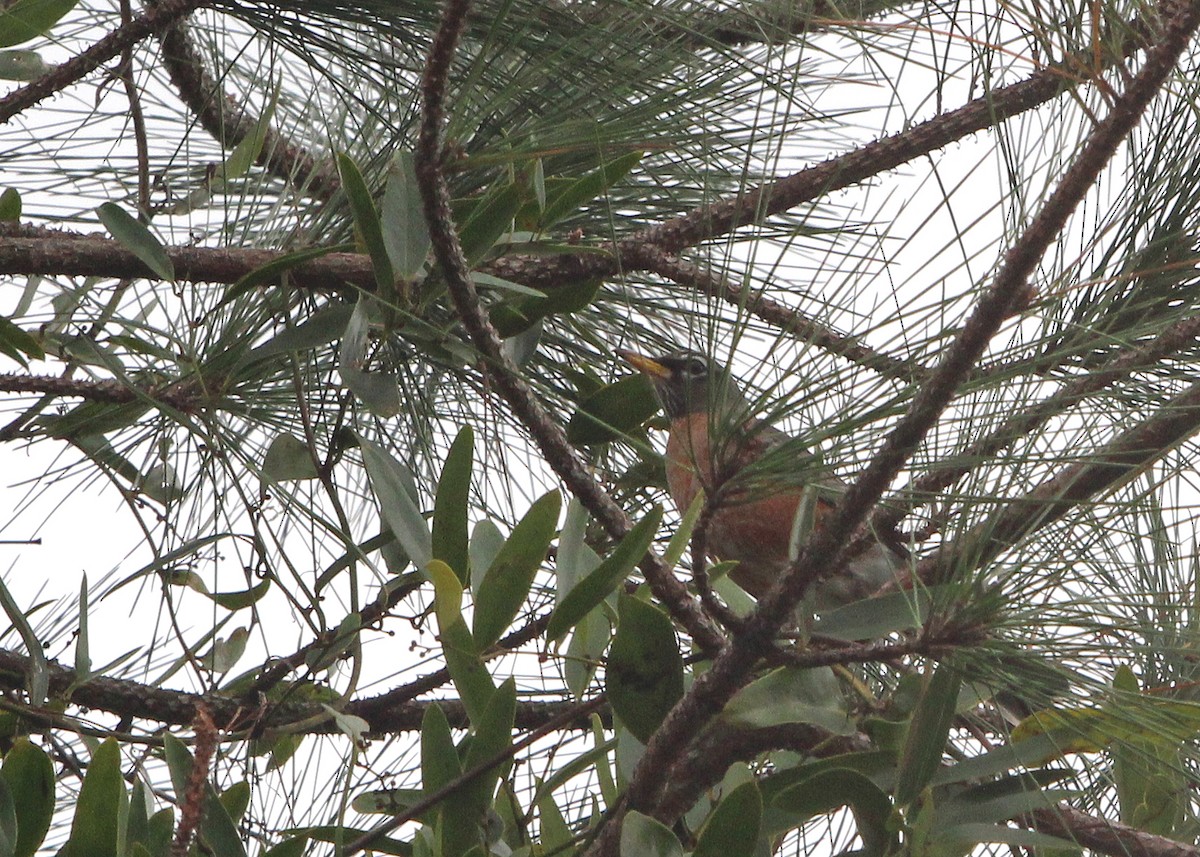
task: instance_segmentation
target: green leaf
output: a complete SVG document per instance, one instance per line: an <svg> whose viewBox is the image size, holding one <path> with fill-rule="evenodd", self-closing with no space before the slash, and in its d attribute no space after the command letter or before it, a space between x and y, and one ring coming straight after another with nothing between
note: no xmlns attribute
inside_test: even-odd
<svg viewBox="0 0 1200 857"><path fill-rule="evenodd" d="M756 782L752 780L736 788L721 800L701 830L693 857L752 857L757 853L763 809L762 796Z"/></svg>
<svg viewBox="0 0 1200 857"><path fill-rule="evenodd" d="M510 677L498 686L490 699L483 715L475 724L463 766L465 772L487 763L510 749L512 745L512 733L516 708L516 688L514 679ZM492 768L490 772L477 778L458 793L464 802L462 806L467 809L470 815L481 818L491 804L496 785L505 775L512 762L508 759Z"/></svg>
<svg viewBox="0 0 1200 857"><path fill-rule="evenodd" d="M28 368L26 356L36 359L45 359L43 350L35 338L7 318L0 316L0 353L5 354L17 362L23 367Z"/></svg>
<svg viewBox="0 0 1200 857"><path fill-rule="evenodd" d="M389 303L395 299L395 276L383 237L380 218L369 189L355 162L347 154L339 152L336 157L343 188L349 201L355 224L370 257L380 295Z"/></svg>
<svg viewBox="0 0 1200 857"><path fill-rule="evenodd" d="M618 597L618 628L610 649L606 670L607 695L614 711L622 723L643 744L647 743L666 715L683 694L683 663L672 622L660 609L622 592Z"/></svg>
<svg viewBox="0 0 1200 857"><path fill-rule="evenodd" d="M1050 789L1045 787L1069 775L1070 771L1060 769L1037 771L1011 776L964 789L939 803L937 807L938 826L949 826L961 822L996 822L1005 821L1038 809L1049 809L1059 802L1078 795L1075 791L1064 789Z"/></svg>
<svg viewBox="0 0 1200 857"><path fill-rule="evenodd" d="M925 589L918 592L910 591L895 592L850 603L818 616L812 627L812 634L849 641L878 639L890 633L920 627L926 619L939 591L948 590L948 586Z"/></svg>
<svg viewBox="0 0 1200 857"><path fill-rule="evenodd" d="M634 810L630 810L623 821L620 840L620 857L684 857L684 851L679 841L673 832L659 821Z"/></svg>
<svg viewBox="0 0 1200 857"><path fill-rule="evenodd" d="M441 560L453 569L461 582L466 585L470 578L468 523L468 504L473 462L473 430L468 426L461 429L450 448L438 483L434 507L431 544L433 558Z"/></svg>
<svg viewBox="0 0 1200 857"><path fill-rule="evenodd" d="M203 821L197 833L203 843L215 857L246 857L246 852L237 827L211 785L206 783ZM193 763L192 755L185 745L174 736L168 733L163 736L165 758L176 795L185 795ZM70 857L76 857L73 851Z"/></svg>
<svg viewBox="0 0 1200 857"><path fill-rule="evenodd" d="M0 79L18 81L32 81L51 71L51 67L38 52L29 50L0 50ZM0 220L18 220L21 212L20 197L14 189L7 189L0 196ZM11 194L6 202L5 197ZM12 201L16 202L15 208Z"/></svg>
<svg viewBox="0 0 1200 857"><path fill-rule="evenodd" d="M411 280L422 270L431 245L416 178L413 153L398 152L388 170L385 189L381 204L381 220L383 240L391 263L401 278Z"/></svg>
<svg viewBox="0 0 1200 857"><path fill-rule="evenodd" d="M944 662L936 667L917 706L910 725L903 755L901 759L895 794L896 803L903 805L911 803L931 781L942 761L962 682L960 673L948 663Z"/></svg>
<svg viewBox="0 0 1200 857"><path fill-rule="evenodd" d="M271 579L266 577L263 581L247 590L224 593L213 593L208 596L220 606L228 610L244 609L255 604L265 596L271 587Z"/></svg>
<svg viewBox="0 0 1200 857"><path fill-rule="evenodd" d="M43 35L68 12L75 7L77 0L17 0L0 11L0 47L8 47L29 41Z"/></svg>
<svg viewBox="0 0 1200 857"><path fill-rule="evenodd" d="M588 306L598 293L602 279L575 281L548 291L545 298L528 297L492 306L489 311L489 319L503 338L509 338L529 329L540 320L551 315L564 315L578 311Z"/></svg>
<svg viewBox="0 0 1200 857"><path fill-rule="evenodd" d="M606 559L594 570L568 592L557 606L550 618L546 633L547 640L553 642L564 636L567 632L605 599L629 574L646 552L656 536L662 517L662 507L655 506L625 537Z"/></svg>
<svg viewBox="0 0 1200 857"><path fill-rule="evenodd" d="M285 840L266 850L261 853L260 857L303 857L309 841L308 837L304 836L297 836Z"/></svg>
<svg viewBox="0 0 1200 857"><path fill-rule="evenodd" d="M458 789L446 799L438 828L441 834L443 856L452 857L476 853L485 836L481 826L489 814L496 785L511 765L511 759L507 759ZM487 763L511 747L511 737L516 705L515 681L510 677L496 689L481 716L473 724L473 731L463 763L463 770L468 771Z"/></svg>
<svg viewBox="0 0 1200 857"><path fill-rule="evenodd" d="M553 798L552 794L546 793L537 803L541 834L540 843L546 853L553 853L560 850L566 851L566 847L572 840L570 828Z"/></svg>
<svg viewBox="0 0 1200 857"><path fill-rule="evenodd" d="M616 182L623 178L639 163L643 156L643 152L632 152L615 159L577 180L547 201L542 214L541 223L543 228L548 228L570 215L583 205L597 198Z"/></svg>
<svg viewBox="0 0 1200 857"><path fill-rule="evenodd" d="M226 788L219 796L220 802L232 820L236 822L240 821L248 808L251 796L251 791L248 781L242 780Z"/></svg>
<svg viewBox="0 0 1200 857"><path fill-rule="evenodd" d="M495 643L517 614L526 598L535 575L545 559L548 547L556 532L561 500L560 493L556 489L538 499L516 526L484 576L475 594L475 610L473 624L473 637L482 652Z"/></svg>
<svg viewBox="0 0 1200 857"><path fill-rule="evenodd" d="M544 299L548 295L543 291L479 271L470 272L470 278L477 287L486 287L525 296Z"/></svg>
<svg viewBox="0 0 1200 857"><path fill-rule="evenodd" d="M1033 830L981 823L964 823L938 832L936 838L966 846L972 846L987 843L1004 844L1015 848L1066 849L1075 852L1082 850L1079 845L1071 841Z"/></svg>
<svg viewBox="0 0 1200 857"><path fill-rule="evenodd" d="M471 588L477 591L481 582L505 543L505 536L490 519L485 518L477 522L472 531L469 549L471 576Z"/></svg>
<svg viewBox="0 0 1200 857"><path fill-rule="evenodd" d="M678 526L667 545L662 558L664 565L669 569L674 569L690 545L693 532L705 505L705 493L701 490L693 499L692 503L682 516Z"/></svg>
<svg viewBox="0 0 1200 857"><path fill-rule="evenodd" d="M1052 734L1035 735L1018 743L999 746L983 754L956 763L950 766L938 768L929 782L935 786L981 779L1007 773L1015 768L1036 765L1048 757L1054 757L1061 746L1060 736Z"/></svg>
<svg viewBox="0 0 1200 857"><path fill-rule="evenodd" d="M523 203L519 189L512 183L491 190L474 207L470 215L462 225L459 232L461 247L471 268L488 254L501 236L510 231L513 219Z"/></svg>
<svg viewBox="0 0 1200 857"><path fill-rule="evenodd" d="M423 792L430 795L444 787L462 774L462 766L453 739L448 721L440 705L433 703L428 706L422 718L421 733L421 778Z"/></svg>
<svg viewBox="0 0 1200 857"><path fill-rule="evenodd" d="M651 383L643 374L627 376L612 384L605 387L583 400L567 426L567 439L574 444L590 444L603 443L618 439L639 427L656 412L660 406L654 394Z"/></svg>
<svg viewBox="0 0 1200 857"><path fill-rule="evenodd" d="M270 100L250 131L237 144L216 174L216 181L225 184L245 175L257 160L261 153L276 109L281 88L277 85Z"/></svg>
<svg viewBox="0 0 1200 857"><path fill-rule="evenodd" d="M0 195L0 221L18 221L22 212L22 202L20 194L16 189L11 187L5 189ZM25 52L8 51L2 53L11 59L12 55ZM14 79L10 77L5 79Z"/></svg>
<svg viewBox="0 0 1200 857"><path fill-rule="evenodd" d="M53 765L48 755L25 736L15 738L0 767L0 778L8 787L18 831L11 852L15 857L32 857L44 839L50 827L55 805L55 777Z"/></svg>
<svg viewBox="0 0 1200 857"><path fill-rule="evenodd" d="M782 667L772 671L743 688L729 701L721 715L726 722L751 728L762 728L790 723L808 723L820 726L836 734L851 735L857 730L838 681L831 668Z"/></svg>
<svg viewBox="0 0 1200 857"><path fill-rule="evenodd" d="M246 274L227 289L218 306L222 306L259 287L278 284L285 272L312 260L338 252L350 252L355 249L354 245L349 243L297 250L283 255ZM348 318L350 310L348 307L335 306L314 314L314 319L325 313L345 313ZM280 333L277 339L289 335L294 329L289 329ZM339 334L344 326L344 322L336 329ZM334 335L323 341L331 341L338 337Z"/></svg>
<svg viewBox="0 0 1200 857"><path fill-rule="evenodd" d="M136 256L153 274L162 279L171 282L175 281L175 272L173 263L163 246L147 227L114 203L109 202L101 204L96 210L99 219L115 240Z"/></svg>
<svg viewBox="0 0 1200 857"><path fill-rule="evenodd" d="M407 487L412 484L412 478L402 464L375 443L360 437L359 444L372 488L379 502L384 521L417 567L422 569L433 558L432 547L432 536L428 524Z"/></svg>
<svg viewBox="0 0 1200 857"><path fill-rule="evenodd" d="M301 480L316 478L319 474L308 445L288 432L284 432L275 436L268 447L260 472L260 476L263 482L268 484L282 481Z"/></svg>
<svg viewBox="0 0 1200 857"><path fill-rule="evenodd" d="M823 772L836 769L844 769L856 771L884 789L890 787L895 778L895 754L885 750L871 750L861 752L841 754L823 759L805 762L794 767L780 769L758 781L766 804L773 804L775 798L791 787L809 780Z"/></svg>
<svg viewBox="0 0 1200 857"><path fill-rule="evenodd" d="M88 620L89 608L88 583L86 572L81 578L78 613L79 619L79 627L76 639L74 666L75 675L73 681L79 683L86 681L91 674L90 644Z"/></svg>
<svg viewBox="0 0 1200 857"><path fill-rule="evenodd" d="M362 295L356 305L342 338L339 348L339 372L345 385L376 415L385 418L394 416L400 412L401 404L399 392L395 377L391 374L364 371L366 347L370 327L369 312L375 299L368 295Z"/></svg>
<svg viewBox="0 0 1200 857"><path fill-rule="evenodd" d="M46 700L49 689L49 668L42 644L23 611L19 608L8 589L0 578L0 604L12 624L18 631L26 648L29 659L27 682L30 704L36 707L42 705Z"/></svg>
<svg viewBox="0 0 1200 857"><path fill-rule="evenodd" d="M427 564L426 573L435 587L435 614L438 620L439 636L450 674L472 724L479 722L496 688L484 665L479 649L461 614L462 586L453 571L443 562L435 559Z"/></svg>
<svg viewBox="0 0 1200 857"><path fill-rule="evenodd" d="M371 830L343 825L319 825L285 831L291 835L303 835L314 841L333 844L340 846L360 836L368 834ZM377 836L373 838L369 853L395 855L399 857L412 857L415 852L412 843L384 836Z"/></svg>
<svg viewBox="0 0 1200 857"><path fill-rule="evenodd" d="M11 789L6 781L0 778L0 857L10 857L15 854L15 850L18 837L18 821Z"/></svg>
<svg viewBox="0 0 1200 857"><path fill-rule="evenodd" d="M126 797L120 766L120 753L116 740L110 737L98 746L91 758L76 801L68 846L71 857L110 857L117 853L119 826L122 805Z"/></svg>
<svg viewBox="0 0 1200 857"><path fill-rule="evenodd" d="M772 807L791 813L801 822L844 806L849 806L854 816L859 835L863 843L861 854L865 857L883 857L898 840L897 835L889 830L888 823L893 806L881 789L859 771L842 768L826 769L778 794L772 802Z"/></svg>

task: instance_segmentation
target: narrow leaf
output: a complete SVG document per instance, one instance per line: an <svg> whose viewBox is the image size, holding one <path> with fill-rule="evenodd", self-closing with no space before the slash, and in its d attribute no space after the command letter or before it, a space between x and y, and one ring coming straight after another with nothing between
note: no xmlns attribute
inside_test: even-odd
<svg viewBox="0 0 1200 857"><path fill-rule="evenodd" d="M5 755L0 777L8 786L17 827L12 853L16 857L32 857L40 846L50 827L55 805L55 777L53 765L48 755L25 736L13 739L13 745Z"/></svg>
<svg viewBox="0 0 1200 857"><path fill-rule="evenodd" d="M295 480L315 479L319 474L308 445L290 433L284 432L275 436L268 447L260 472L261 480L266 484Z"/></svg>
<svg viewBox="0 0 1200 857"><path fill-rule="evenodd" d="M0 11L0 47L7 47L19 44L42 36L59 20L76 5L77 0L17 0Z"/></svg>
<svg viewBox="0 0 1200 857"><path fill-rule="evenodd" d="M473 461L473 430L465 426L459 432L448 453L438 484L435 500L432 529L431 549L433 558L442 560L453 569L461 582L466 585L470 577L469 565L468 504Z"/></svg>
<svg viewBox="0 0 1200 857"><path fill-rule="evenodd" d="M569 591L555 609L550 619L546 632L547 640L552 642L559 639L594 608L601 603L632 570L645 554L657 533L662 517L662 508L657 506L632 529L612 552L600 565Z"/></svg>
<svg viewBox="0 0 1200 857"><path fill-rule="evenodd" d="M381 205L382 236L391 263L400 278L411 280L422 270L431 245L416 179L413 154L408 152L398 152L388 170L385 189Z"/></svg>
<svg viewBox="0 0 1200 857"><path fill-rule="evenodd" d="M368 187L357 165L347 154L339 152L336 157L340 177L349 202L356 226L371 259L377 285L381 296L388 302L394 299L395 276L383 237L380 218Z"/></svg>
<svg viewBox="0 0 1200 857"><path fill-rule="evenodd" d="M75 806L68 847L71 857L111 857L117 852L120 811L125 795L124 784L120 768L120 752L115 738L108 738L97 747L87 768Z"/></svg>
<svg viewBox="0 0 1200 857"><path fill-rule="evenodd" d="M473 635L476 643L483 651L495 643L517 614L526 598L535 575L545 559L547 550L556 531L561 501L559 491L551 491L536 501L516 526L486 573L476 593Z"/></svg>
<svg viewBox="0 0 1200 857"><path fill-rule="evenodd" d="M607 442L618 439L638 427L657 412L660 406L654 394L651 383L645 376L639 374L627 376L610 385L605 386L582 401L568 424L567 431L568 440L574 444L593 444Z"/></svg>
<svg viewBox="0 0 1200 857"><path fill-rule="evenodd" d="M360 437L359 444L372 488L379 502L382 516L385 522L417 567L422 569L432 558L432 536L428 524L407 487L412 481L402 464L376 444Z"/></svg>
<svg viewBox="0 0 1200 857"><path fill-rule="evenodd" d="M147 227L114 203L108 202L99 206L96 211L101 222L113 237L147 266L150 271L158 277L169 282L175 282L175 273L173 263L163 246Z"/></svg>
<svg viewBox="0 0 1200 857"><path fill-rule="evenodd" d="M960 673L948 663L941 663L935 669L913 715L900 765L895 795L898 804L905 805L913 801L930 782L942 761L962 682Z"/></svg>
<svg viewBox="0 0 1200 857"><path fill-rule="evenodd" d="M439 627L439 636L451 678L462 700L469 719L473 724L479 722L495 690L495 686L480 656L480 651L461 614L462 587L453 571L443 562L434 559L426 567L426 574L433 583L435 594L435 611Z"/></svg>
<svg viewBox="0 0 1200 857"><path fill-rule="evenodd" d="M632 810L626 814L621 830L620 847L621 857L684 857L684 851L679 841L671 829L654 819L639 812Z"/></svg>
<svg viewBox="0 0 1200 857"><path fill-rule="evenodd" d="M542 228L548 228L574 213L577 209L601 195L610 187L626 175L639 163L643 156L643 152L631 152L605 164L574 182L552 198L547 201L541 218Z"/></svg>

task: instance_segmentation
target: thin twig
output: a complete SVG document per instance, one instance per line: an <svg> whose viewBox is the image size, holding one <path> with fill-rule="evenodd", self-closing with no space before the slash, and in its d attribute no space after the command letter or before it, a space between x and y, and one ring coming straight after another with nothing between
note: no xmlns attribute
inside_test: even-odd
<svg viewBox="0 0 1200 857"><path fill-rule="evenodd" d="M209 0L162 0L160 5L144 13L105 36L79 55L58 65L41 77L0 99L0 124L5 123L25 110L76 82L128 48L204 5Z"/></svg>

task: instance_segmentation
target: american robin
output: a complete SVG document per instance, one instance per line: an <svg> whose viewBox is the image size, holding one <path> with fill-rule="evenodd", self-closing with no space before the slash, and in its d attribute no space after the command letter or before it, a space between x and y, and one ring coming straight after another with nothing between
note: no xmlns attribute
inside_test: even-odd
<svg viewBox="0 0 1200 857"><path fill-rule="evenodd" d="M665 455L668 489L679 511L687 510L701 489L706 492L711 514L707 536L708 552L717 559L738 561L729 576L756 599L765 595L788 564L797 527L797 514L806 491L814 498L813 526L819 526L845 488L845 482L822 470L815 456L784 432L751 416L749 403L728 371L701 353L685 350L654 358L621 349L617 354L648 377L671 423ZM853 559L845 572L812 588L806 598L816 610L827 610L867 596L907 567L907 554L899 541L879 541ZM782 474L780 457L789 454L782 450L763 464L764 455L785 445L794 452L795 473Z"/></svg>

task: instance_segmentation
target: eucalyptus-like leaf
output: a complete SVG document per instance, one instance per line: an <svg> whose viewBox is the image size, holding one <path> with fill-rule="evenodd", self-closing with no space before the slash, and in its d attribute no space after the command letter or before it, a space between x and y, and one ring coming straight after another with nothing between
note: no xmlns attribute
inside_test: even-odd
<svg viewBox="0 0 1200 857"><path fill-rule="evenodd" d="M772 801L772 807L793 814L798 823L847 805L854 815L858 833L863 843L863 854L872 857L883 857L897 844L898 838L889 824L892 812L892 803L879 787L858 771L842 768L832 768L823 771L780 793Z"/></svg>
<svg viewBox="0 0 1200 857"><path fill-rule="evenodd" d="M23 43L44 35L57 22L77 5L78 0L16 0L0 12L0 47L7 47Z"/></svg>
<svg viewBox="0 0 1200 857"><path fill-rule="evenodd" d="M374 442L360 438L359 443L366 469L371 481L371 486L379 502L382 517L405 551L418 568L422 568L433 558L432 547L432 535L428 524L409 489L412 479L402 464Z"/></svg>
<svg viewBox="0 0 1200 857"><path fill-rule="evenodd" d="M467 626L461 612L462 586L454 572L443 562L434 559L426 565L426 573L434 585L435 599L435 614L438 620L439 636L449 672L472 723L479 723L496 688L481 658L481 650Z"/></svg>
<svg viewBox="0 0 1200 857"><path fill-rule="evenodd" d="M4 755L3 764L0 768L0 779L7 787L16 828L15 836L10 837L12 854L16 857L32 857L42 843L50 827L55 807L55 776L53 764L43 749L32 743L28 737L20 736L13 740L12 745Z"/></svg>
<svg viewBox="0 0 1200 857"><path fill-rule="evenodd" d="M683 694L683 664L672 623L657 607L623 593L618 596L618 627L611 646L606 666L606 690L610 704L623 725L643 744L649 740L667 714Z"/></svg>
<svg viewBox="0 0 1200 857"><path fill-rule="evenodd" d="M551 491L535 502L516 526L493 561L475 593L475 611L473 623L473 636L478 646L484 650L496 642L515 617L528 594L535 575L545 559L548 548L557 528L561 497L558 491Z"/></svg>
<svg viewBox="0 0 1200 857"><path fill-rule="evenodd" d="M620 582L624 580L643 557L656 536L662 517L662 508L656 506L637 524L599 565L563 597L551 616L546 633L547 640L551 642L558 640L606 598Z"/></svg>
<svg viewBox="0 0 1200 857"><path fill-rule="evenodd" d="M398 277L410 281L423 269L431 244L416 179L413 155L408 152L398 152L389 167L380 212L383 242L392 265Z"/></svg>
<svg viewBox="0 0 1200 857"><path fill-rule="evenodd" d="M567 430L568 441L575 444L592 444L608 442L620 438L640 426L658 410L660 406L649 381L642 374L627 376L589 396L581 402L578 409L569 422Z"/></svg>
<svg viewBox="0 0 1200 857"><path fill-rule="evenodd" d="M463 427L459 432L449 450L436 491L432 527L431 548L433 558L441 560L454 569L464 586L470 579L468 524L468 507L473 463L474 433L470 427Z"/></svg>
<svg viewBox="0 0 1200 857"><path fill-rule="evenodd" d="M836 734L852 735L856 728L838 680L829 667L808 668L781 667L756 680L739 691L726 706L721 716L726 721L750 728L762 728L789 723L808 723L820 726Z"/></svg>
<svg viewBox="0 0 1200 857"><path fill-rule="evenodd" d="M74 813L68 843L69 853L74 857L111 857L117 850L122 805L126 802L126 794L120 766L120 752L116 740L110 737L100 744L93 753L74 805Z"/></svg>
<svg viewBox="0 0 1200 857"><path fill-rule="evenodd" d="M631 809L625 816L622 826L620 842L620 857L684 857L685 852L677 837L670 829L655 819Z"/></svg>
<svg viewBox="0 0 1200 857"><path fill-rule="evenodd" d="M312 479L319 475L312 453L307 444L288 432L284 432L275 436L268 447L261 469L261 477L264 483L274 483L284 481Z"/></svg>
<svg viewBox="0 0 1200 857"><path fill-rule="evenodd" d="M379 294L387 302L394 300L395 273L385 244L379 215L367 184L357 165L349 155L339 152L336 157L339 174L353 214L355 225L371 259Z"/></svg>
<svg viewBox="0 0 1200 857"><path fill-rule="evenodd" d="M174 264L161 243L147 227L114 203L108 202L101 205L95 210L101 222L113 237L128 250L134 254L156 276L169 282L174 282L175 278Z"/></svg>
<svg viewBox="0 0 1200 857"><path fill-rule="evenodd" d="M952 664L943 662L933 670L912 719L900 764L895 796L897 803L903 805L913 801L930 782L942 761L962 682L961 674Z"/></svg>
<svg viewBox="0 0 1200 857"><path fill-rule="evenodd" d="M757 784L753 779L736 788L720 801L700 831L693 857L752 857L759 852L759 832L763 811L763 799Z"/></svg>

